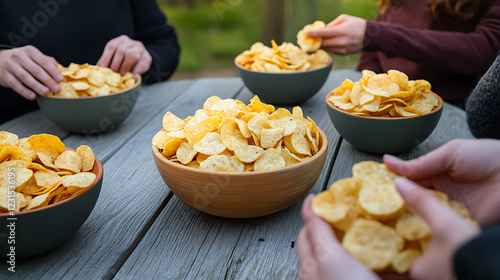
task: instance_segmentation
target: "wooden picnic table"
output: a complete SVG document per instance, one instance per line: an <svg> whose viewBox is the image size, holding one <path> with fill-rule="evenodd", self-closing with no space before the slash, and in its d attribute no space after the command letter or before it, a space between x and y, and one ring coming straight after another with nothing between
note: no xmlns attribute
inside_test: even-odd
<svg viewBox="0 0 500 280"><path fill-rule="evenodd" d="M221 218L203 213L183 203L169 190L156 169L151 149L151 139L162 127L162 117L168 110L182 118L193 115L209 96L216 95L222 98L235 98L247 104L253 95L244 85L241 78L207 78L192 80L169 81L142 88L137 104L131 114L115 131L102 135L81 135L68 133L50 122L39 110L0 125L0 129L15 133L22 137L40 133L47 133L59 136L68 147L75 148L82 144L88 144L104 165L104 175L102 189L95 208L87 220L71 239L55 249L37 256L16 260L16 273L7 271L7 263L3 262L4 269L0 270L0 279L296 279L299 267L296 246L297 236L302 226L301 211L302 199L290 207L277 213L258 218L246 219ZM382 156L360 151L354 148L337 133L328 116L325 101L326 94L347 79L359 80L362 73L345 69L332 71L326 83L314 97L301 104L305 116L310 116L327 135L329 142L327 159L320 177L310 192L316 194L326 189L333 182L341 178L350 177L352 165L363 160L382 161ZM453 138L472 138L466 123L465 111L450 104L445 104L441 118L435 130L428 139L409 152L397 154L400 158L407 159L414 158L437 148Z"/></svg>

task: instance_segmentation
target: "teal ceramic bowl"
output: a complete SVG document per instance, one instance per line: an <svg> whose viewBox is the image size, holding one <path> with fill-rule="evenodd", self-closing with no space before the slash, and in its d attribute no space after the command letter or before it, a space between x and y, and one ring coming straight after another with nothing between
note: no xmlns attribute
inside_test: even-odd
<svg viewBox="0 0 500 280"><path fill-rule="evenodd" d="M263 102L278 105L292 105L299 104L307 100L316 94L324 84L327 79L332 67L332 59L328 66L318 69L310 71L287 73L271 73L252 71L244 68L235 62L237 68L240 76L246 86L253 94L258 95Z"/></svg>
<svg viewBox="0 0 500 280"><path fill-rule="evenodd" d="M0 230L0 257L10 259L9 255L15 254L15 259L37 255L48 251L60 245L72 237L76 231L80 228L87 219L94 207L100 193L103 177L103 167L100 161L96 159L92 172L96 174L96 178L92 185L85 192L57 203L23 212L16 213L13 217L8 214L0 214L0 219L1 223ZM8 227L13 224L14 226Z"/></svg>
<svg viewBox="0 0 500 280"><path fill-rule="evenodd" d="M94 97L68 98L50 97L37 95L36 101L44 115L55 124L68 131L81 134L97 134L112 131L130 115L139 95L139 87L141 83L141 79L138 75L136 78L136 84L133 88L117 93L105 96Z"/></svg>
<svg viewBox="0 0 500 280"><path fill-rule="evenodd" d="M432 93L439 100L438 107L431 112L420 116L408 117L385 118L361 116L354 115L335 107L329 100L331 93L326 96L326 106L331 120L335 128L343 138L357 149L373 153L382 154L388 153L393 154L407 151L415 147L424 141L434 130L441 116L443 107L443 99L436 94Z"/></svg>

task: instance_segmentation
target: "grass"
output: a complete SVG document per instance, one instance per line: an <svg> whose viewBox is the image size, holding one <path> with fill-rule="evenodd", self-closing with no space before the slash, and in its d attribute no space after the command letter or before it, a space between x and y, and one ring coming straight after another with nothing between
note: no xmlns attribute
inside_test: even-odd
<svg viewBox="0 0 500 280"><path fill-rule="evenodd" d="M260 15L260 1L242 0L214 0L213 2L204 0L193 0L194 4L190 7L172 7L159 3L168 18L168 22L175 27L182 48L179 67L177 73L185 73L194 76L209 69L214 70L233 67L233 60L238 54L247 49L254 43L260 40L262 27ZM375 18L376 0L318 0L318 19L328 22L334 19L337 15L344 13L367 18ZM346 57L334 56L336 68L354 67L358 59L359 55L351 55Z"/></svg>

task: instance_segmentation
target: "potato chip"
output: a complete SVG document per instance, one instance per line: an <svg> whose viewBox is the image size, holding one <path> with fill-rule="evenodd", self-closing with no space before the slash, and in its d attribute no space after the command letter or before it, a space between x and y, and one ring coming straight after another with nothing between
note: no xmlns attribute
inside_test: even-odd
<svg viewBox="0 0 500 280"><path fill-rule="evenodd" d="M19 139L17 135L6 131L0 131L0 145L4 146L8 146L9 145L14 146L18 145Z"/></svg>
<svg viewBox="0 0 500 280"><path fill-rule="evenodd" d="M199 142L194 145L193 149L198 152L203 154L210 155L215 155L223 152L226 148L226 147L222 141L221 138L220 134L213 132L209 133L207 133Z"/></svg>
<svg viewBox="0 0 500 280"><path fill-rule="evenodd" d="M310 37L307 33L309 30L320 29L325 27L325 23L322 21L316 21L312 24L307 25L301 30L297 33L297 43L304 52L314 52L318 50L321 46L322 42L322 38L320 37Z"/></svg>
<svg viewBox="0 0 500 280"><path fill-rule="evenodd" d="M162 153L165 157L169 157L175 154L177 150L183 142L183 140L178 138L169 138L166 142L164 147Z"/></svg>
<svg viewBox="0 0 500 280"><path fill-rule="evenodd" d="M264 150L263 148L256 146L249 145L245 146L239 147L234 150L235 156L241 161L245 163L250 163L255 161L260 157Z"/></svg>
<svg viewBox="0 0 500 280"><path fill-rule="evenodd" d="M206 160L201 163L200 164L199 169L203 170L218 171L229 172L233 172L234 170L232 167L230 162L227 156L223 155L211 155L213 156L209 156Z"/></svg>
<svg viewBox="0 0 500 280"><path fill-rule="evenodd" d="M281 155L281 152L278 150L273 148L269 148L269 149L263 151L263 152L259 158L255 161L254 167L254 171L267 171L276 169L281 168L286 166L286 164L284 160Z"/></svg>
<svg viewBox="0 0 500 280"><path fill-rule="evenodd" d="M404 212L398 219L395 227L396 231L408 241L415 241L423 239L431 235L431 230L427 223L426 223L424 219L415 213L411 212Z"/></svg>
<svg viewBox="0 0 500 280"><path fill-rule="evenodd" d="M90 171L93 169L95 161L95 157L92 150L89 146L85 145L80 145L77 149L76 151L82 160L82 171Z"/></svg>
<svg viewBox="0 0 500 280"><path fill-rule="evenodd" d="M189 144L185 142L182 142L176 152L177 158L178 158L180 163L185 164L185 165L193 161L193 159L198 153L197 151L193 150ZM202 154L201 154L199 155L204 155Z"/></svg>
<svg viewBox="0 0 500 280"><path fill-rule="evenodd" d="M414 261L421 255L420 251L412 249L408 249L398 253L394 258L392 262L392 268L397 272L400 274L403 274L409 271Z"/></svg>
<svg viewBox="0 0 500 280"><path fill-rule="evenodd" d="M37 185L40 186L44 187L51 186L57 183L62 181L62 178L55 172L51 170L39 170L41 171L36 171L33 175L35 179Z"/></svg>
<svg viewBox="0 0 500 280"><path fill-rule="evenodd" d="M82 159L78 154L78 153L74 151L67 150L62 153L54 160L54 164L57 168L71 171L77 173L81 172L83 163Z"/></svg>
<svg viewBox="0 0 500 280"><path fill-rule="evenodd" d="M67 187L74 186L72 187L85 188L91 186L96 178L96 174L89 172L82 172L77 174L68 176L63 178L62 182L63 186Z"/></svg>
<svg viewBox="0 0 500 280"><path fill-rule="evenodd" d="M394 258L404 246L404 240L395 230L377 221L358 219L353 224L351 228L345 232L345 235L342 241L342 244L349 253L359 259L368 267L373 270L378 271L385 269L391 264Z"/></svg>

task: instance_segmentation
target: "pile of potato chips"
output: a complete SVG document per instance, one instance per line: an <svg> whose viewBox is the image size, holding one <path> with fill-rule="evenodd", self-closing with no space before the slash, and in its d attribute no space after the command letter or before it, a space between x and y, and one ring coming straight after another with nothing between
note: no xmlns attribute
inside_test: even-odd
<svg viewBox="0 0 500 280"><path fill-rule="evenodd" d="M364 70L362 79L356 83L346 79L341 86L332 91L329 100L334 106L351 113L362 116L391 117L407 117L416 116L428 113L435 109L438 105L438 100L434 95L430 93L431 87L430 83L425 80L409 80L406 74L396 70L389 70L388 73L377 74L368 70Z"/></svg>
<svg viewBox="0 0 500 280"><path fill-rule="evenodd" d="M332 184L329 189L317 195L311 204L313 212L331 224L345 249L352 255L360 260L371 269L375 271L389 271L393 270L401 274L408 272L414 260L424 253L431 238L431 230L425 220L408 208L396 188L394 181L397 175L387 169L386 165L370 161L365 161L354 165L352 169L353 177L341 179ZM472 220L466 207L458 202L449 200L446 194L436 191L431 191L446 205L473 224L477 226L476 222Z"/></svg>
<svg viewBox="0 0 500 280"><path fill-rule="evenodd" d="M245 68L253 71L275 73L297 72L314 70L328 66L330 64L331 60L330 56L323 50L318 50L311 54L309 54L303 51L298 47L291 43L284 42L279 47L273 39L271 49L260 42L253 44L252 47L236 57L235 62Z"/></svg>
<svg viewBox="0 0 500 280"><path fill-rule="evenodd" d="M66 150L65 146L57 136L45 134L32 135L28 138L19 139L17 135L1 130L0 135L0 214L13 210L17 213L49 205L77 195L93 184L96 174L89 172L94 168L95 157L89 146L81 145L76 151ZM12 209L12 203L8 194L10 190L15 190L15 209Z"/></svg>
<svg viewBox="0 0 500 280"><path fill-rule="evenodd" d="M292 113L282 108L275 110L274 106L261 103L257 95L253 98L248 106L238 100L230 99L222 99L216 96L212 96L206 100L202 109L197 110L194 116L182 120L170 112L165 113L163 120L163 129L158 132L152 140L152 144L157 147L164 156L170 160L187 166L204 170L233 172L254 171L267 171L292 165L308 159L318 152L320 145L320 136L319 129L308 116L306 120L300 107L294 107Z"/></svg>
<svg viewBox="0 0 500 280"><path fill-rule="evenodd" d="M131 73L128 72L122 76L122 75L113 71L109 68L86 64L81 65L73 63L71 63L67 68L59 64L57 67L61 71L64 78L59 84L61 88L59 93L50 92L47 96L69 98L89 97L104 96L120 92L133 87L136 82Z"/></svg>
<svg viewBox="0 0 500 280"><path fill-rule="evenodd" d="M322 21L316 21L312 24L307 25L301 30L297 33L297 43L304 52L308 52L309 53L317 51L321 46L322 42L322 38L320 37L311 37L306 34L310 30L316 29L320 29L325 27L325 23Z"/></svg>

